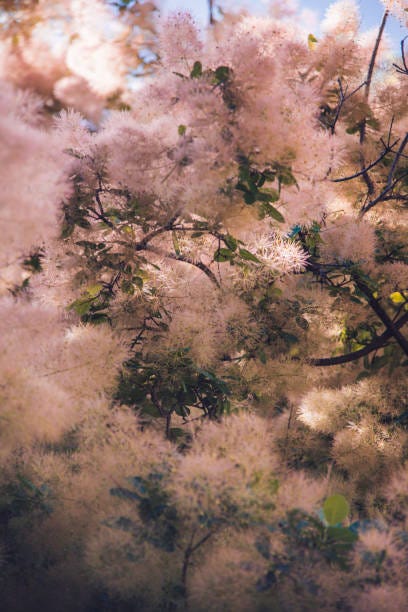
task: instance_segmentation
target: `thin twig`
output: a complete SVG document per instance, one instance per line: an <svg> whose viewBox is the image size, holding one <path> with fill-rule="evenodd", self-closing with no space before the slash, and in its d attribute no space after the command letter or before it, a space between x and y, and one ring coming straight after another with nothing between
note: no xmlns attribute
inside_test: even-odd
<svg viewBox="0 0 408 612"><path fill-rule="evenodd" d="M218 287L220 287L220 284L214 273L213 273L207 265L200 261L196 261L186 256L181 254L171 253L166 252L159 248L148 244L144 249L154 253L155 253L163 257L183 262L191 265L199 269Z"/></svg>
<svg viewBox="0 0 408 612"><path fill-rule="evenodd" d="M403 66L403 68L402 68L398 65L394 63L393 64L393 65L396 69L398 73L408 75L408 67L407 62L405 56L405 47L404 49L406 38L407 40L408 36L407 36L402 39L400 44L401 48L401 54Z"/></svg>
<svg viewBox="0 0 408 612"><path fill-rule="evenodd" d="M375 198L364 205L361 209L360 214L362 215L372 208L377 204L382 201L384 201L384 196L394 189L398 182L405 178L406 174L403 175L393 181L398 162L402 156L405 148L408 144L408 131L404 137L396 154L389 172L386 185L382 192ZM389 197L386 199L395 199L390 197Z"/></svg>
<svg viewBox="0 0 408 612"><path fill-rule="evenodd" d="M215 532L211 530L196 543L194 545L194 540L197 529L198 528L194 528L191 535L188 545L184 552L183 562L182 569L182 574L181 578L184 589L186 592L187 575L190 564L190 560L195 551L199 549L202 545L212 537Z"/></svg>
<svg viewBox="0 0 408 612"><path fill-rule="evenodd" d="M215 23L214 14L214 9L213 0L208 0L209 14L209 24L212 25Z"/></svg>
<svg viewBox="0 0 408 612"><path fill-rule="evenodd" d="M391 146L390 148L386 148L379 156L377 159L361 170L357 172L352 175L335 179L332 179L332 182L336 182L335 183L348 181L363 175L365 173L366 173L374 167L383 160L386 155L392 151L392 147L396 145L400 141L397 139Z"/></svg>
<svg viewBox="0 0 408 612"><path fill-rule="evenodd" d="M146 235L143 239L136 243L134 247L136 251L140 251L145 250L150 241L157 236L163 233L168 232L173 230L173 226L180 214L180 211L177 211L169 220L164 226L155 229Z"/></svg>
<svg viewBox="0 0 408 612"><path fill-rule="evenodd" d="M339 87L339 102L336 108L336 113L332 123L329 126L332 134L336 133L335 132L335 128L340 116L344 103L348 100L363 87L366 85L366 80L362 83L349 94L347 95L348 85L344 91L341 79L339 77L338 81Z"/></svg>
<svg viewBox="0 0 408 612"><path fill-rule="evenodd" d="M192 265L199 269L218 287L220 287L220 284L214 273L213 273L207 265L200 261L196 261L184 255L180 254L168 253L166 257Z"/></svg>
<svg viewBox="0 0 408 612"><path fill-rule="evenodd" d="M367 104L368 102L371 84L377 56L382 37L389 13L388 8L384 14L380 26L373 50L367 74L364 97ZM367 186L369 195L374 193L374 185L367 171L362 174ZM360 145L364 144L366 133L367 120L365 118L360 125ZM363 151L361 149L360 159L361 157L361 167L363 170L366 165Z"/></svg>

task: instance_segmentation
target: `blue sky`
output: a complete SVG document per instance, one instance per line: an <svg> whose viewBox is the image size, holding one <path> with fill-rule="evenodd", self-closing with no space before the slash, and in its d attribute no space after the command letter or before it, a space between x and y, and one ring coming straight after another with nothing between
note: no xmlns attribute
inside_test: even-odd
<svg viewBox="0 0 408 612"><path fill-rule="evenodd" d="M161 5L163 8L163 12L185 9L189 10L197 20L202 23L206 23L208 15L208 5L207 0L162 0ZM362 17L362 29L366 30L379 26L384 9L383 4L378 0L360 0L360 6ZM301 9L308 9L314 11L319 20L323 17L326 9L331 4L333 0L297 0ZM396 49L399 49L399 44L401 39L408 34L407 30L400 25L396 19L390 17L387 27L387 32L392 39ZM249 10L258 13L265 9L266 0L237 0L234 4L238 6L243 4ZM319 35L318 31L312 33ZM214 0L215 5L218 0Z"/></svg>

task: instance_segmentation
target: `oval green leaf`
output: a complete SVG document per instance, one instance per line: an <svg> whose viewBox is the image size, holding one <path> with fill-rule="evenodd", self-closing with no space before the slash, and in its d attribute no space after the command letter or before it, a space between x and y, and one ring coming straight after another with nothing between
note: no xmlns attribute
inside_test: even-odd
<svg viewBox="0 0 408 612"><path fill-rule="evenodd" d="M252 261L258 263L260 263L260 260L253 254L247 250L242 248L240 249L239 250L239 254L241 258L248 261Z"/></svg>
<svg viewBox="0 0 408 612"><path fill-rule="evenodd" d="M344 496L339 494L335 494L327 498L324 503L323 508L324 517L327 523L331 526L333 526L338 524L345 520L348 515L350 510L350 506L348 502Z"/></svg>

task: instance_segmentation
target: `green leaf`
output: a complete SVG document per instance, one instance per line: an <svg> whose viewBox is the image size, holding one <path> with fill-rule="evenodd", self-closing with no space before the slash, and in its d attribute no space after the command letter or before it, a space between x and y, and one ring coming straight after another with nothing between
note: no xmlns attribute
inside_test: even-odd
<svg viewBox="0 0 408 612"><path fill-rule="evenodd" d="M258 356L260 360L260 361L264 366L267 362L267 358L264 350L263 349L259 349L258 352Z"/></svg>
<svg viewBox="0 0 408 612"><path fill-rule="evenodd" d="M239 177L242 182L248 181L248 180L250 177L250 173L249 168L247 164L249 164L249 163L248 159L245 164L246 165L240 165L239 168Z"/></svg>
<svg viewBox="0 0 408 612"><path fill-rule="evenodd" d="M93 312L86 314L83 317L83 322L91 322L92 324L97 325L105 323L111 323L111 319L108 314L104 313Z"/></svg>
<svg viewBox="0 0 408 612"><path fill-rule="evenodd" d="M217 84L224 83L229 80L231 73L231 69L227 66L219 66L215 71L215 79Z"/></svg>
<svg viewBox="0 0 408 612"><path fill-rule="evenodd" d="M267 202L262 202L260 205L260 214L261 218L268 216L272 218L282 224L285 220L283 216L277 209Z"/></svg>
<svg viewBox="0 0 408 612"><path fill-rule="evenodd" d="M214 255L214 261L221 263L222 262L229 261L234 257L234 253L229 249L225 248L218 248Z"/></svg>
<svg viewBox="0 0 408 612"><path fill-rule="evenodd" d="M273 182L276 178L276 170L269 169L265 169L262 174L266 181L271 182Z"/></svg>
<svg viewBox="0 0 408 612"><path fill-rule="evenodd" d="M351 544L358 540L358 535L350 529L346 527L340 527L330 526L327 530L327 535L329 540L333 540L340 544L341 543L347 547Z"/></svg>
<svg viewBox="0 0 408 612"><path fill-rule="evenodd" d="M80 316L82 316L86 314L90 310L93 300L93 298L89 299L90 298L79 298L73 302L68 306L68 310L73 310Z"/></svg>
<svg viewBox="0 0 408 612"><path fill-rule="evenodd" d="M284 167L283 171L281 171L278 177L279 182L284 185L289 186L293 185L297 185L297 182L295 178L292 173L291 169L288 167Z"/></svg>
<svg viewBox="0 0 408 612"><path fill-rule="evenodd" d="M376 356L372 359L371 366L372 371L375 372L382 368L383 367L389 364L389 358L386 354L381 356Z"/></svg>
<svg viewBox="0 0 408 612"><path fill-rule="evenodd" d="M24 269L28 270L34 274L42 271L42 260L44 256L44 251L40 248L35 252L31 253L28 257L24 259L22 264Z"/></svg>
<svg viewBox="0 0 408 612"><path fill-rule="evenodd" d="M242 248L240 249L239 250L239 254L241 258L248 261L252 261L258 263L260 263L260 260L253 254L247 250Z"/></svg>
<svg viewBox="0 0 408 612"><path fill-rule="evenodd" d="M181 124L178 127L178 134L181 136L185 135L187 128L185 125Z"/></svg>
<svg viewBox="0 0 408 612"><path fill-rule="evenodd" d="M358 123L346 129L346 133L351 135L356 134L360 129L361 125L362 124Z"/></svg>
<svg viewBox="0 0 408 612"><path fill-rule="evenodd" d="M349 555L352 550L355 543L358 539L358 535L349 528L329 526L326 533L327 537L325 549L325 556L332 562L337 564L342 569L347 571L350 567L349 560Z"/></svg>
<svg viewBox="0 0 408 612"><path fill-rule="evenodd" d="M278 191L272 188L266 188L262 190L259 190L257 194L257 198L259 201L266 202L275 202L279 200L280 196Z"/></svg>
<svg viewBox="0 0 408 612"><path fill-rule="evenodd" d="M74 231L75 227L75 225L70 223L64 223L62 227L61 233L61 237L62 239L66 239L72 235Z"/></svg>
<svg viewBox="0 0 408 612"><path fill-rule="evenodd" d="M345 520L349 513L350 509L349 503L344 496L339 494L335 494L327 498L324 503L323 508L324 517L326 521L330 526L334 526L341 522Z"/></svg>
<svg viewBox="0 0 408 612"><path fill-rule="evenodd" d="M370 117L372 118L367 119L366 124L373 129L377 131L380 129L380 125L379 120L374 117Z"/></svg>
<svg viewBox="0 0 408 612"><path fill-rule="evenodd" d="M193 66L193 68L190 74L190 78L195 79L193 78L198 78L202 76L202 64L200 61L196 61Z"/></svg>
<svg viewBox="0 0 408 612"><path fill-rule="evenodd" d="M228 234L223 238L224 242L229 249L233 251L236 251L238 245L238 241L232 236Z"/></svg>
<svg viewBox="0 0 408 612"><path fill-rule="evenodd" d="M87 288L86 290L88 295L90 298L94 298L98 296L100 292L103 288L103 286L101 283L97 283L88 287Z"/></svg>
<svg viewBox="0 0 408 612"><path fill-rule="evenodd" d="M251 205L255 203L256 199L256 194L252 193L254 192L247 191L244 196L244 200L246 204Z"/></svg>
<svg viewBox="0 0 408 612"><path fill-rule="evenodd" d="M249 191L248 187L243 182L239 182L235 185L235 189L245 192L245 193Z"/></svg>

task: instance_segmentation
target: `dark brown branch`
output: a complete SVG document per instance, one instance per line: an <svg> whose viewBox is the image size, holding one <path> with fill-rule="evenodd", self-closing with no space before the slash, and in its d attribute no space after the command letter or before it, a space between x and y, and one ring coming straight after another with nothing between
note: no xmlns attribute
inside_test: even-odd
<svg viewBox="0 0 408 612"><path fill-rule="evenodd" d="M375 43L371 58L367 75L366 84L365 96L366 100L368 100L374 69L379 47L385 27L389 14L389 10L387 9L384 14L382 20L377 37Z"/></svg>
<svg viewBox="0 0 408 612"><path fill-rule="evenodd" d="M406 355L408 356L408 342L385 311L381 306L379 302L373 295L368 286L356 275L351 275L358 289L365 295L370 306L387 329L398 343Z"/></svg>
<svg viewBox="0 0 408 612"><path fill-rule="evenodd" d="M404 137L396 154L389 172L386 185L382 192L377 197L370 201L361 208L360 214L362 215L372 208L377 204L382 201L384 201L384 197L391 191L392 191L397 184L403 177L399 177L399 178L393 181L398 162L403 155L404 150L408 144L408 131ZM390 197L389 197L386 199L395 199ZM395 198L398 199L398 196Z"/></svg>
<svg viewBox="0 0 408 612"><path fill-rule="evenodd" d="M396 155L393 161L387 180L387 186L388 188L391 184L396 168L397 165L400 158L403 154L404 150L408 143L408 131L401 143Z"/></svg>
<svg viewBox="0 0 408 612"><path fill-rule="evenodd" d="M364 215L368 211L379 203L388 200L400 199L398 196L386 195L394 188L398 181L395 181L390 187L386 187L381 193L381 194L363 206L360 212L360 216Z"/></svg>
<svg viewBox="0 0 408 612"><path fill-rule="evenodd" d="M169 253L165 255L166 257L189 264L196 267L202 271L217 287L220 287L220 284L215 275L203 262L199 261L195 261L188 257L181 254Z"/></svg>
<svg viewBox="0 0 408 612"><path fill-rule="evenodd" d="M209 14L209 24L212 25L215 23L214 16L214 9L213 0L208 0Z"/></svg>
<svg viewBox="0 0 408 612"><path fill-rule="evenodd" d="M407 35L404 39L402 39L400 44L401 46L401 56L403 65L403 69L398 65L394 63L393 65L396 69L398 73L408 75L408 67L407 62L405 56L405 42L408 37Z"/></svg>
<svg viewBox="0 0 408 612"><path fill-rule="evenodd" d="M361 176L368 172L370 170L383 160L388 153L392 152L392 148L397 144L399 140L397 140L388 148L384 149L377 159L361 170L352 175L335 179L332 179L332 182L336 182L335 183L348 181Z"/></svg>
<svg viewBox="0 0 408 612"><path fill-rule="evenodd" d="M155 382L151 390L151 396L152 402L157 409L161 417L166 417L168 416L164 410L161 402L157 395L156 386L157 383ZM167 417L166 419L166 435L167 433Z"/></svg>
<svg viewBox="0 0 408 612"><path fill-rule="evenodd" d="M155 229L146 235L143 239L136 243L134 247L136 251L141 251L146 249L150 241L157 236L163 233L174 230L173 229L174 224L178 217L180 213L178 212L172 216L168 222L163 226Z"/></svg>
<svg viewBox="0 0 408 612"><path fill-rule="evenodd" d="M371 84L377 56L380 44L386 23L389 13L387 9L383 16L382 20L371 57L366 80L365 91L364 97L367 104L369 97ZM367 186L369 195L374 194L374 185L368 172L363 172L362 175ZM363 145L365 139L367 122L365 118L361 123L360 132L360 145ZM366 164L363 151L361 151L360 160L361 158L361 170L365 168Z"/></svg>
<svg viewBox="0 0 408 612"><path fill-rule="evenodd" d="M387 344L387 341L393 337L393 332L387 328L382 334L373 340L363 348L353 352L337 356L326 358L312 358L307 360L307 363L314 366L333 366L355 361L383 347ZM399 330L402 326L408 322L408 311L397 321L393 323L395 329Z"/></svg>
<svg viewBox="0 0 408 612"><path fill-rule="evenodd" d="M211 531L204 536L193 546L192 545L191 551L194 552L205 543L209 539L211 538L214 533L215 532Z"/></svg>
<svg viewBox="0 0 408 612"><path fill-rule="evenodd" d="M186 256L181 254L171 253L166 252L158 248L151 245L146 245L145 250L155 253L163 257L186 263L200 269L217 287L221 287L219 282L214 274L207 265L200 261L196 261Z"/></svg>
<svg viewBox="0 0 408 612"><path fill-rule="evenodd" d="M192 552L192 547L196 531L195 527L192 532L190 540L188 545L184 552L181 580L185 590L187 579L187 575L190 559Z"/></svg>
<svg viewBox="0 0 408 612"><path fill-rule="evenodd" d="M176 230L179 231L189 231L193 230L197 231L197 228L184 228L179 226L175 226L175 223L180 213L178 211L169 221L166 225L153 230L137 243L135 245L135 250L137 251L148 250L152 252L155 252L168 258L187 263L198 268L219 288L220 284L216 277L207 265L200 261L196 261L182 254L170 253L165 253L149 244L152 239L163 233Z"/></svg>
<svg viewBox="0 0 408 612"><path fill-rule="evenodd" d="M399 193L400 194L389 195L391 196L385 196L380 199L383 201L392 201L390 200L397 201L402 201L407 202L408 200L408 195L403 195Z"/></svg>
<svg viewBox="0 0 408 612"><path fill-rule="evenodd" d="M367 84L365 81L352 91L351 93L347 95L348 85L344 91L341 79L338 79L339 89L339 101L336 108L336 112L333 121L329 126L331 133L334 134L335 132L336 125L339 119L344 103L349 99L363 87Z"/></svg>
<svg viewBox="0 0 408 612"><path fill-rule="evenodd" d="M210 531L204 536L196 543L194 544L194 540L196 529L194 529L191 536L190 541L187 547L184 552L183 564L182 569L182 583L185 590L187 579L187 575L191 557L194 553L197 550L207 541L214 535L214 531Z"/></svg>
<svg viewBox="0 0 408 612"><path fill-rule="evenodd" d="M96 189L94 193L96 202L98 206L99 212L93 208L89 208L88 210L93 213L94 213L96 219L100 220L107 224L109 227L113 228L115 227L113 223L106 217L104 209L100 198L100 194L103 191L101 187L97 189Z"/></svg>
<svg viewBox="0 0 408 612"><path fill-rule="evenodd" d="M101 221L113 229L115 227L113 223L106 217L102 214L100 213L96 210L92 208L87 208L88 216L92 219L97 221Z"/></svg>
<svg viewBox="0 0 408 612"><path fill-rule="evenodd" d="M322 366L335 365L355 360L383 346L389 338L394 337L404 353L408 356L408 341L399 330L405 323L408 319L408 314L406 314L397 321L391 319L381 305L378 300L374 297L373 293L357 272L350 270L351 280L367 300L370 306L386 328L385 332L380 336L372 341L367 347L346 355L331 358L313 359L307 360L311 365ZM326 264L325 266L321 266L309 260L308 269L329 284L330 279L327 277L328 269L335 269L336 265Z"/></svg>

